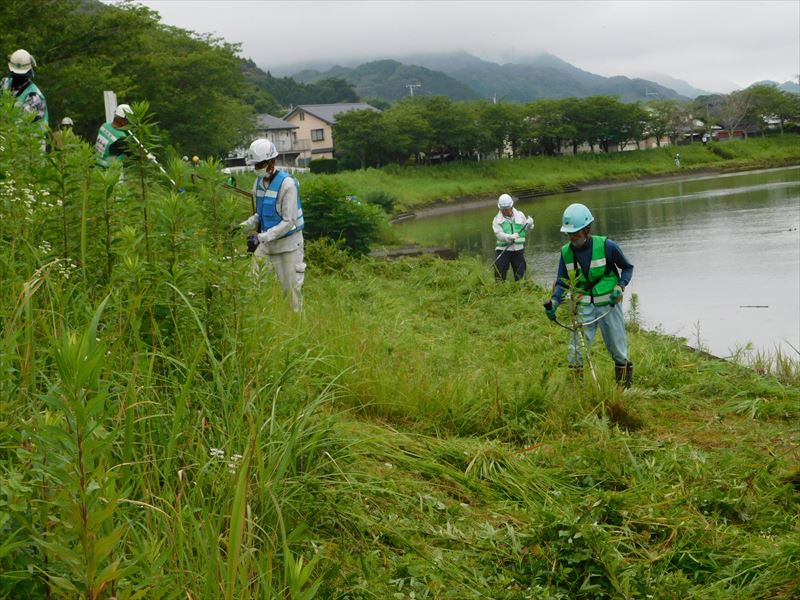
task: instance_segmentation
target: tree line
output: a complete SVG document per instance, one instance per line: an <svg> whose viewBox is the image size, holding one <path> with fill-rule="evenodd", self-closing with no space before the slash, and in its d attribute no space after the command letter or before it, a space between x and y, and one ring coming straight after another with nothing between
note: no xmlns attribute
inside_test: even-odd
<svg viewBox="0 0 800 600"><path fill-rule="evenodd" d="M712 127L720 127L731 133L740 129L764 132L768 122L775 122L782 132L787 123L800 124L800 96L779 90L773 85L760 84L728 95L705 96L689 103L659 99L644 103L624 103L616 98L607 96L539 100L525 104L493 103L487 101L457 102L443 96L433 97L405 98L383 111L355 111L338 115L333 130L337 155L343 168L379 167L391 163L401 164L442 160L473 159L504 156L559 155L566 148L574 154L583 143L594 151L608 152L613 148L623 149L630 145L640 147L640 141L653 135L658 145L667 137L673 145L699 131L710 132Z"/></svg>
<svg viewBox="0 0 800 600"><path fill-rule="evenodd" d="M147 102L158 120L164 142L183 154L223 156L253 135L256 113L283 114L283 108L293 103L357 101L351 86L342 80L330 80L304 85L287 78L275 78L259 70L253 62L239 57L239 46L214 37L162 24L157 12L132 2L108 6L92 0L6 0L0 4L0 47L4 58L19 47L28 50L37 60L35 81L46 95L53 129L66 115L74 121L74 132L92 141L105 118L103 91L114 90L120 103Z"/></svg>
<svg viewBox="0 0 800 600"><path fill-rule="evenodd" d="M182 154L223 156L253 135L256 113L282 114L290 105L359 101L351 83L333 77L308 85L262 72L252 61L239 57L240 48L221 39L162 24L157 12L131 2L110 6L91 0L8 0L0 4L0 46L6 55L21 47L37 58L36 81L47 97L52 127L67 115L74 120L74 131L90 141L104 120L103 90L115 90L119 102L146 101L158 120L164 142ZM603 151L636 143L646 135L669 136L675 139L697 118L731 130L756 124L762 129L767 118L778 120L780 127L798 120L797 97L762 84L727 96L709 96L688 104L661 99L644 105L623 103L607 96L538 101L526 104L492 103L485 101L456 102L446 97L406 98L392 105L373 104L386 111L340 115L335 134L337 152L343 165L355 168L422 160L500 156L508 149L514 156L560 153L566 144L574 150L584 142Z"/></svg>

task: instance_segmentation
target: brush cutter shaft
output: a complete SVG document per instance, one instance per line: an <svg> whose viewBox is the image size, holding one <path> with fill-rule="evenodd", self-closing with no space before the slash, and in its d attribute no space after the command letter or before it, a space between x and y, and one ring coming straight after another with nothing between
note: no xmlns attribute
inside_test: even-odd
<svg viewBox="0 0 800 600"><path fill-rule="evenodd" d="M612 309L608 309L605 313L598 317L590 321L578 323L577 327L571 327L566 325L562 323L557 319L554 320L554 323L572 332L575 332L584 327L591 325L600 321L610 314L611 310Z"/></svg>
<svg viewBox="0 0 800 600"><path fill-rule="evenodd" d="M138 139L133 133L129 132L129 136L133 139L148 156L148 159L152 161L167 178L171 182L173 186L177 186L176 182L172 179L155 157Z"/></svg>
<svg viewBox="0 0 800 600"><path fill-rule="evenodd" d="M252 199L252 194L249 192L226 183L224 183L223 186L225 188L244 197ZM193 173L191 175L192 179L196 178L204 181L208 179L207 178L197 174Z"/></svg>

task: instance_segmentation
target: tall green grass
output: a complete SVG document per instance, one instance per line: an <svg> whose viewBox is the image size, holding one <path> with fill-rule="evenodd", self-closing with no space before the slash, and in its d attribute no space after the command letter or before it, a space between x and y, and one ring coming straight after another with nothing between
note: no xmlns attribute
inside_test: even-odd
<svg viewBox="0 0 800 600"><path fill-rule="evenodd" d="M496 284L487 266L473 259L450 262L429 258L392 262L350 259L328 243L309 243L304 313L296 316L274 281L253 281L242 242L226 232L249 208L221 192L222 177L208 167L209 186L176 196L154 172L146 172L148 222L143 222L140 179L122 181L84 169L69 172L75 185L58 188L69 209L49 201L51 165L17 153L31 133L10 108L0 106L1 131L0 310L0 598L236 599L289 598L791 598L798 594L798 382L791 369L772 376L685 350L682 341L630 328L630 347L637 369L636 386L624 395L613 383L613 365L599 344L592 355L600 382L571 378L565 369L566 335L540 314L545 291L527 282ZM79 145L68 160L81 162Z"/></svg>
<svg viewBox="0 0 800 600"><path fill-rule="evenodd" d="M704 170L727 171L800 163L800 136L793 134L766 138L752 138L745 141L713 142L707 146L698 143L679 147L668 147L603 154L587 154L461 163L433 166L401 167L394 165L380 169L370 169L344 172L334 175L306 175L302 177L335 177L341 180L350 192L361 197L388 192L398 199L397 210L409 210L440 202L451 202L464 197L494 195L517 188L537 188L557 190L568 184L634 180L647 176L682 175ZM675 152L681 153L681 168L677 169L674 163Z"/></svg>

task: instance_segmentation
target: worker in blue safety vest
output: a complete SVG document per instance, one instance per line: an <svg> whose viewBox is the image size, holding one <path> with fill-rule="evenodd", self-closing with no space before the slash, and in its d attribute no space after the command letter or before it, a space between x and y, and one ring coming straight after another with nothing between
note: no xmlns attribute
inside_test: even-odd
<svg viewBox="0 0 800 600"><path fill-rule="evenodd" d="M304 260L304 241L303 234L304 222L298 183L294 177L276 167L278 152L271 140L261 138L253 141L246 154L246 163L253 166L257 177L253 187L253 194L256 212L237 227L250 231L256 231L256 235L252 236L247 246L254 253L254 273L259 274L268 261L271 265L285 294L289 294L294 312L300 312L302 305L301 289L303 284L306 267Z"/></svg>

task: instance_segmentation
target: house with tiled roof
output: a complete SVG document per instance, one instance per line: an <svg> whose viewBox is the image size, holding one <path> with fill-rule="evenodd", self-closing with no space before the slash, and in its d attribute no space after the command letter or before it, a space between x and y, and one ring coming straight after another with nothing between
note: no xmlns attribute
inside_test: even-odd
<svg viewBox="0 0 800 600"><path fill-rule="evenodd" d="M335 146L331 128L336 121L336 116L343 113L359 110L379 110L365 103L338 103L330 104L299 105L293 108L281 119L296 127L294 131L295 139L299 142L308 142L308 149L301 152L297 160L297 164L304 166L312 159L333 157Z"/></svg>
<svg viewBox="0 0 800 600"><path fill-rule="evenodd" d="M297 134L298 126L285 120L266 113L256 114L256 127L257 137L266 138L274 143L279 153L277 164L281 166L297 166L298 158L302 153L310 151L310 140L299 139Z"/></svg>

